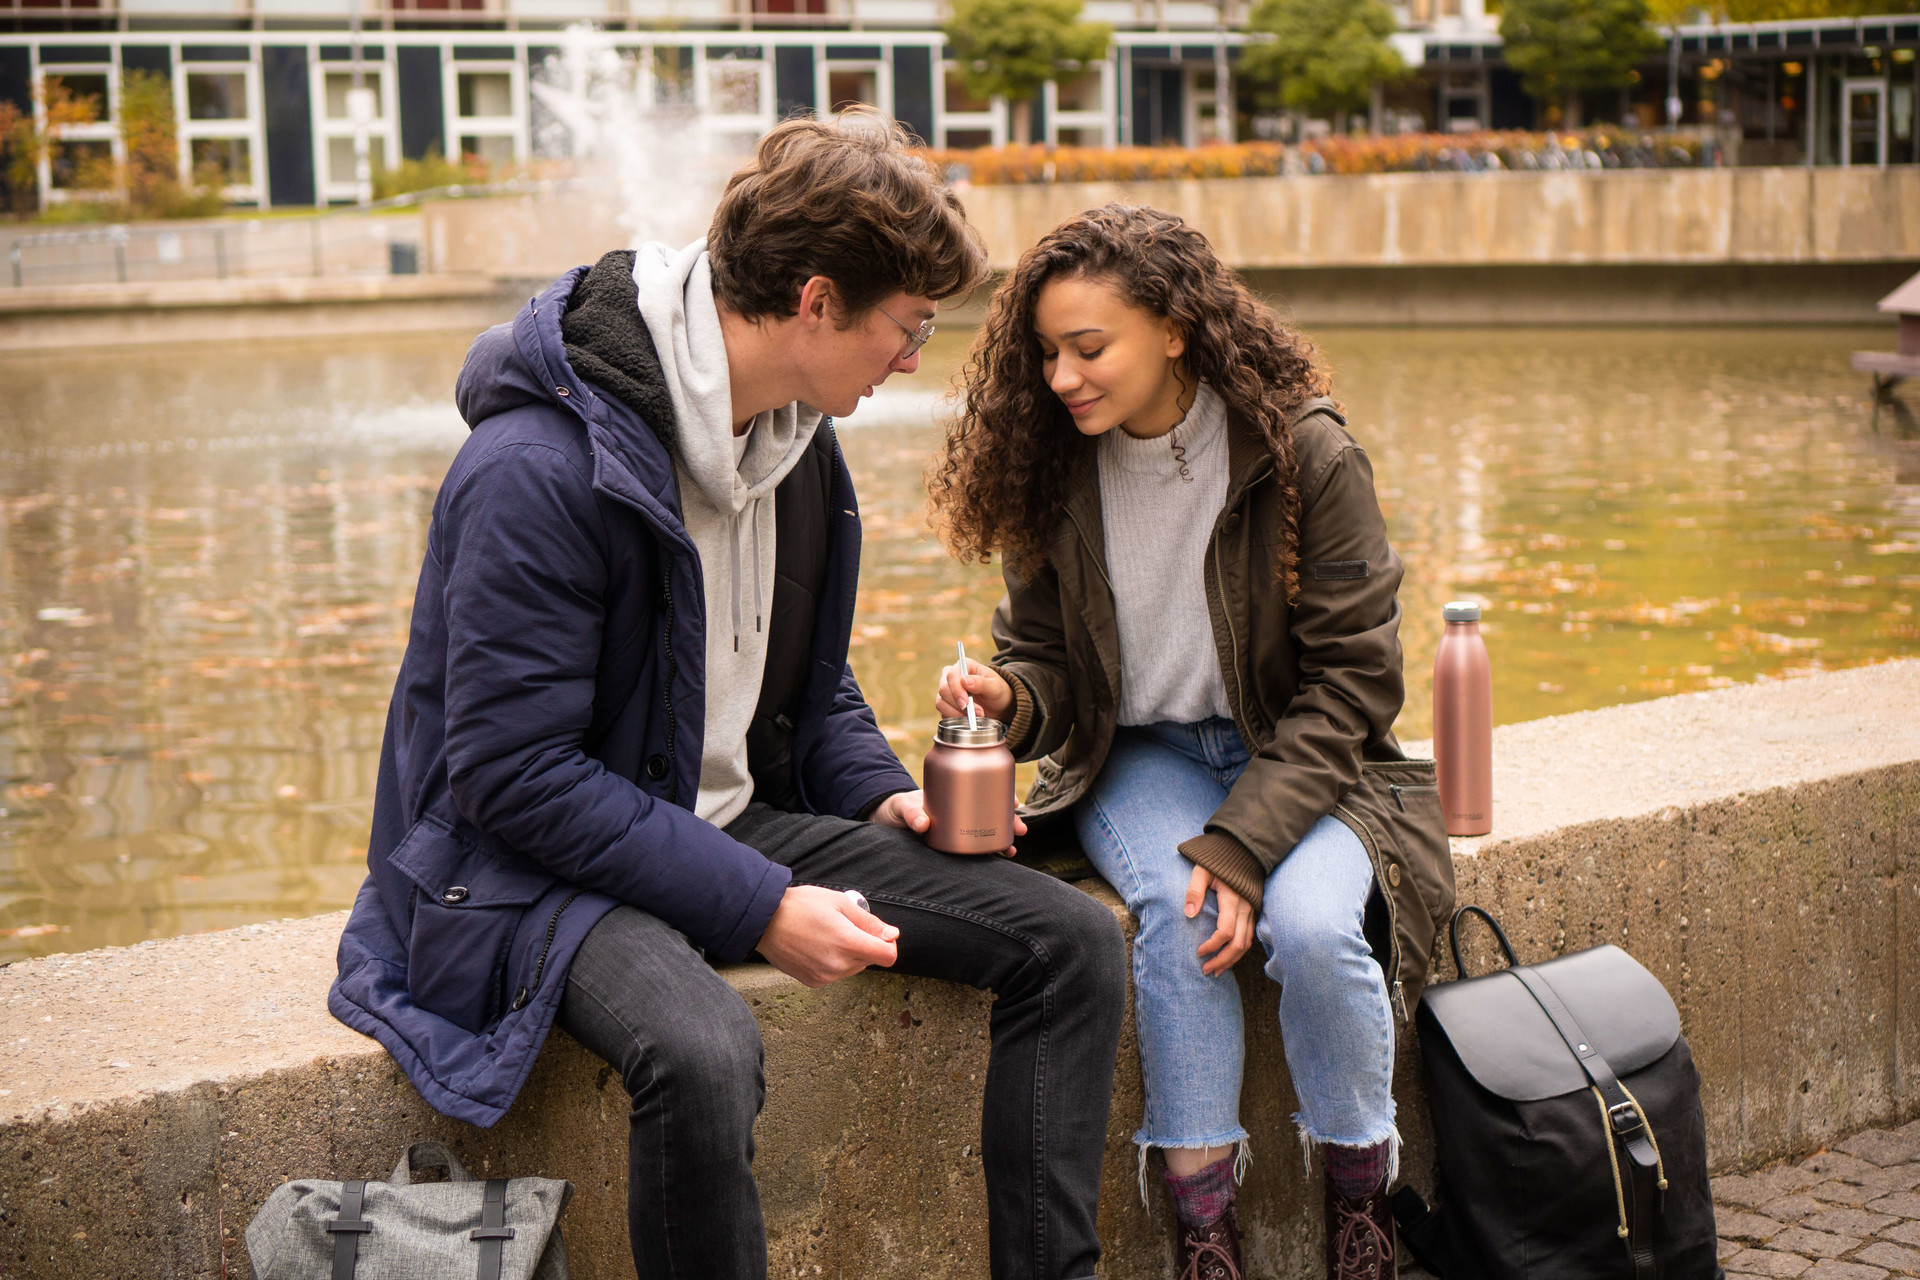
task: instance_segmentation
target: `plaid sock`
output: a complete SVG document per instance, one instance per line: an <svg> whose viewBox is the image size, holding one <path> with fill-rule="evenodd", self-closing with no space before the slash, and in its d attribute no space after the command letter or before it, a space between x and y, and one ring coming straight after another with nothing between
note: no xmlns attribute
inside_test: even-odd
<svg viewBox="0 0 1920 1280"><path fill-rule="evenodd" d="M1321 1148L1327 1176L1341 1195L1349 1199L1356 1199L1382 1189L1389 1161L1389 1142L1384 1140L1370 1146L1361 1147L1323 1144Z"/></svg>
<svg viewBox="0 0 1920 1280"><path fill-rule="evenodd" d="M1223 1214L1234 1199L1233 1158L1229 1156L1185 1177L1177 1176L1169 1170L1164 1173L1165 1183L1173 1199L1179 1221L1184 1226L1198 1226L1213 1222Z"/></svg>

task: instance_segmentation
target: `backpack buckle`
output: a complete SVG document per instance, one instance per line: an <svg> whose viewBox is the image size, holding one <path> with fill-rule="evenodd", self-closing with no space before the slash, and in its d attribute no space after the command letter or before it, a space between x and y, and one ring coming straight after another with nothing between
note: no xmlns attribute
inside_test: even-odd
<svg viewBox="0 0 1920 1280"><path fill-rule="evenodd" d="M1609 1107L1607 1115L1614 1134L1624 1136L1644 1127L1637 1107L1630 1101Z"/></svg>

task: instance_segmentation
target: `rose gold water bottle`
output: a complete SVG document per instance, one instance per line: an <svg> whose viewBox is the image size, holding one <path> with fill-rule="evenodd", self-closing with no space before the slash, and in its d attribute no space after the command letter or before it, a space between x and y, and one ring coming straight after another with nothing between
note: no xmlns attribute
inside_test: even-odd
<svg viewBox="0 0 1920 1280"><path fill-rule="evenodd" d="M934 849L955 854L989 854L1003 851L1013 844L1014 794L1014 759L1005 742L1007 728L1002 722L981 718L972 729L964 717L941 719L933 745L925 758L923 777L925 805L931 821L925 842Z"/></svg>
<svg viewBox="0 0 1920 1280"><path fill-rule="evenodd" d="M1449 836L1486 835L1492 828L1492 721L1490 659L1479 628L1480 606L1472 602L1450 602L1443 607L1444 629L1436 657L1433 680L1434 750L1442 809Z"/></svg>

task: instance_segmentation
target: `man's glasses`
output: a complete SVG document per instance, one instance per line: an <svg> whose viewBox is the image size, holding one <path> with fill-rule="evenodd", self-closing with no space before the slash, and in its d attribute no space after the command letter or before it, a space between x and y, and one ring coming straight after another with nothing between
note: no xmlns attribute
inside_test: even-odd
<svg viewBox="0 0 1920 1280"><path fill-rule="evenodd" d="M935 332L935 326L930 319L922 322L917 329L912 329L882 309L875 307L878 311L908 335L908 340L897 358L902 361L910 358L928 342Z"/></svg>

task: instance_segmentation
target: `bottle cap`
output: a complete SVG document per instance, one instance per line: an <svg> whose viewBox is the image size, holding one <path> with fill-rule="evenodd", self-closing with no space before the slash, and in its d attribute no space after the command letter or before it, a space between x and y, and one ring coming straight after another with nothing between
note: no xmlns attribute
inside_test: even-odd
<svg viewBox="0 0 1920 1280"><path fill-rule="evenodd" d="M972 728L965 717L941 719L936 731L936 741L943 745L965 747L997 746L1004 742L1008 727L1002 722L981 717Z"/></svg>
<svg viewBox="0 0 1920 1280"><path fill-rule="evenodd" d="M1478 621L1481 617L1481 604L1470 601L1453 601L1445 604L1443 608L1443 619L1448 622L1465 621Z"/></svg>

